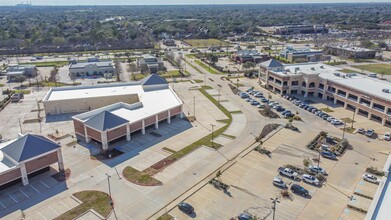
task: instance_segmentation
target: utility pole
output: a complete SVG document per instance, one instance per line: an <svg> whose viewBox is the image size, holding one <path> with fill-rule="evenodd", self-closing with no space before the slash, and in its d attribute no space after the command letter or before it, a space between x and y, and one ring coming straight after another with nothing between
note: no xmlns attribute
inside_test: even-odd
<svg viewBox="0 0 391 220"><path fill-rule="evenodd" d="M214 126L216 125L212 124L211 123L212 129L212 134L211 132L212 138L211 139L212 145L212 149L214 146L213 138L215 137L213 137L214 133Z"/></svg>
<svg viewBox="0 0 391 220"><path fill-rule="evenodd" d="M278 201L278 198L272 199L274 198L270 198L272 201L273 205L272 210L273 208L273 220L275 220L276 205L276 203L280 203L280 201Z"/></svg>

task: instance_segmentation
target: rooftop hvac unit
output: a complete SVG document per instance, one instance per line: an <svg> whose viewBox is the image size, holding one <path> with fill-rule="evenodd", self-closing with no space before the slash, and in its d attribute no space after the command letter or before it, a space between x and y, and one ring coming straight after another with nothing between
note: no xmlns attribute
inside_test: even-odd
<svg viewBox="0 0 391 220"><path fill-rule="evenodd" d="M390 90L388 89L382 89L382 92L386 93L390 93Z"/></svg>
<svg viewBox="0 0 391 220"><path fill-rule="evenodd" d="M324 69L324 66L322 65L319 67L322 69Z"/></svg>
<svg viewBox="0 0 391 220"><path fill-rule="evenodd" d="M311 67L311 71L312 69L314 72L315 68L316 67Z"/></svg>

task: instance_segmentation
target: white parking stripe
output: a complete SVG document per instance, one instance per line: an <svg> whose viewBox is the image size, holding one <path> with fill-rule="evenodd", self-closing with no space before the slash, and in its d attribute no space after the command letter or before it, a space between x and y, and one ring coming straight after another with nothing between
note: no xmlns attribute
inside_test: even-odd
<svg viewBox="0 0 391 220"><path fill-rule="evenodd" d="M1 203L0 201L1 207L2 205L5 209L6 207Z"/></svg>
<svg viewBox="0 0 391 220"><path fill-rule="evenodd" d="M32 186L34 185L30 185L33 189L39 193L41 192L39 191L34 187Z"/></svg>
<svg viewBox="0 0 391 220"><path fill-rule="evenodd" d="M61 200L60 203L64 205L66 208L70 209L70 207L63 202Z"/></svg>
<svg viewBox="0 0 391 220"><path fill-rule="evenodd" d="M12 199L17 203L19 202L9 194L8 196Z"/></svg>
<svg viewBox="0 0 391 220"><path fill-rule="evenodd" d="M23 193L28 199L30 197L20 189L18 190Z"/></svg>
<svg viewBox="0 0 391 220"><path fill-rule="evenodd" d="M41 183L48 188L51 188L49 186L40 180Z"/></svg>
<svg viewBox="0 0 391 220"><path fill-rule="evenodd" d="M40 212L37 212L40 216L46 220L47 220L47 218L43 216Z"/></svg>
<svg viewBox="0 0 391 220"><path fill-rule="evenodd" d="M60 214L50 206L49 207L50 209L58 215Z"/></svg>

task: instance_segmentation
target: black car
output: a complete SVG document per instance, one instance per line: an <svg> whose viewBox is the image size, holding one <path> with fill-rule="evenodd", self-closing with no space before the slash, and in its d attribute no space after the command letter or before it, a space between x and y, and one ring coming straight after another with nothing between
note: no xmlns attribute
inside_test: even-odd
<svg viewBox="0 0 391 220"><path fill-rule="evenodd" d="M309 195L309 194L308 190L305 189L301 186L297 184L292 184L291 189L290 187L291 191L304 197L308 197Z"/></svg>
<svg viewBox="0 0 391 220"><path fill-rule="evenodd" d="M191 214L194 213L194 208L189 204L185 202L182 202L178 204L178 208L183 212L187 214Z"/></svg>

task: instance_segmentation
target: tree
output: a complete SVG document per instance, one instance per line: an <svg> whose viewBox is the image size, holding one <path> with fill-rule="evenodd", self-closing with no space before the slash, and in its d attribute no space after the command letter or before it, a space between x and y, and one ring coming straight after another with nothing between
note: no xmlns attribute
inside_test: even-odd
<svg viewBox="0 0 391 220"><path fill-rule="evenodd" d="M27 79L26 76L22 75L18 76L16 76L15 79L15 81L20 83L22 88L23 85L23 82Z"/></svg>
<svg viewBox="0 0 391 220"><path fill-rule="evenodd" d="M253 68L257 65L253 62L247 62L243 64L243 68L247 69L246 70L247 73L248 69Z"/></svg>
<svg viewBox="0 0 391 220"><path fill-rule="evenodd" d="M55 65L54 69L51 70L49 80L50 82L54 82L55 83L55 87L57 87L57 82L59 78L58 75L58 67L56 66Z"/></svg>
<svg viewBox="0 0 391 220"><path fill-rule="evenodd" d="M207 56L207 60L211 63L213 64L211 65L215 65L215 63L217 63L219 59L220 58L216 55L210 53L205 56Z"/></svg>

